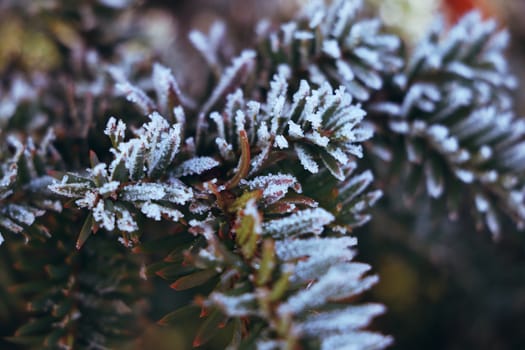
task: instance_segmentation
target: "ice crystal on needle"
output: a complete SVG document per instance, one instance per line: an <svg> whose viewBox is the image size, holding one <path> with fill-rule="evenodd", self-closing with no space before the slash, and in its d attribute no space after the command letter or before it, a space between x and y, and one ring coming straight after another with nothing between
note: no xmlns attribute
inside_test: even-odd
<svg viewBox="0 0 525 350"><path fill-rule="evenodd" d="M269 60L263 62L265 68L276 63L286 64L299 75L306 71L310 82L320 85L328 81L337 86L341 85L358 100L368 100L371 91L382 88L382 76L396 71L404 64L397 53L400 43L399 37L382 32L381 23L378 19L368 19L361 16L363 5L362 0L336 0L328 7L323 0L309 2L300 20L281 25L281 31L269 33L261 29L261 35L265 39L262 44L263 57Z"/></svg>
<svg viewBox="0 0 525 350"><path fill-rule="evenodd" d="M442 22L437 22L427 37L420 42L408 62L405 71L393 78L403 92L403 101L381 102L373 107L380 113L389 116L388 127L392 132L403 135L406 146L406 154L409 161L423 168L427 191L431 197L440 198L445 194L454 197L445 187L447 173L467 189L468 199L498 197L499 207L493 203L478 210L477 219L480 225L484 222L496 238L501 234L496 212L503 212L513 217L521 224L525 221L525 202L513 201L512 197L523 191L524 185L522 174L525 157L524 146L525 124L513 114L511 92L517 82L509 72L503 54L508 38L508 33L498 30L497 25L493 20L483 20L478 12L470 12L446 36L441 35ZM459 204L459 198L448 199L451 213L456 211ZM513 179L513 185L507 187L505 179ZM424 152L425 144L434 152Z"/></svg>
<svg viewBox="0 0 525 350"><path fill-rule="evenodd" d="M321 164L329 169L333 176L340 180L344 178L342 167L353 157L362 157L362 151L360 143L372 137L372 130L362 122L366 112L358 105L352 103L352 97L341 87L334 91L329 84L323 84L319 89L312 89L306 80L301 81L299 89L294 93L291 100L287 97L289 93L285 70L273 77L266 103L260 104L253 101L246 101L239 90L228 96L228 102L222 115L212 113L211 118L217 129L217 144L232 150L240 146L237 134L239 130L246 130L249 138L260 152L253 155L250 172L256 174L267 159L272 149L291 149L305 169L312 173L318 173ZM224 131L227 127L230 131L229 135Z"/></svg>
<svg viewBox="0 0 525 350"><path fill-rule="evenodd" d="M80 207L84 207L92 211L94 221L111 232L116 228L123 232L133 232L139 228L134 215L126 207L127 202L149 217L159 221L162 216L174 221L180 220L183 214L173 206L184 204L193 198L192 190L176 179L159 182L159 178L166 174L179 150L182 137L180 124L170 125L157 111L149 115L150 121L137 130L134 138L124 142L125 124L112 117L108 122L105 132L113 142L114 159L107 168L106 163L98 163L88 170L87 176L73 174L67 175L61 181L50 186L50 190L67 197L78 199L74 202Z"/></svg>

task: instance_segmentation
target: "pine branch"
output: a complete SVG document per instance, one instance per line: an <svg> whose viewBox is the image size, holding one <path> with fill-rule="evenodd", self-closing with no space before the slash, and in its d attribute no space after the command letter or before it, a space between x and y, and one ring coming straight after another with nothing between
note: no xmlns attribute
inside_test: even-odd
<svg viewBox="0 0 525 350"><path fill-rule="evenodd" d="M499 213L503 212L513 218L521 227L525 216L525 207L522 199L523 185L523 121L514 116L511 92L516 80L509 72L503 54L508 38L507 32L498 31L494 21L483 21L478 13L473 12L464 17L445 37L441 38L442 26L438 23L425 39L416 47L403 72L394 77L393 82L399 88L399 95L390 102L378 102L374 106L378 128L389 148L404 147L406 151L405 159L414 165L414 171L423 173L428 194L433 198L448 197L449 210L456 213L462 201L461 197L467 194L472 206L476 208L479 225L483 221L497 239L500 233ZM446 188L465 188L465 192Z"/></svg>
<svg viewBox="0 0 525 350"><path fill-rule="evenodd" d="M46 239L50 234L46 226L35 224L36 218L43 216L48 210L59 212L63 209L59 200L50 196L47 186L54 180L46 173L55 167L51 164L59 162L59 158L51 143L55 136L49 132L37 148L32 139L28 139L25 144L12 134L4 135L0 133L2 137L6 136L6 144L0 144L0 244L4 239L1 233L22 234L27 242L32 238Z"/></svg>
<svg viewBox="0 0 525 350"><path fill-rule="evenodd" d="M71 174L50 187L53 191L76 200L77 206L90 209L93 220L81 234L82 241L97 226L127 234L130 230L119 224L119 208L127 208L134 232L140 232L137 220L139 211L153 219L160 219L162 215L178 223L181 239L169 246L172 251L162 262L149 267L148 272L172 281L171 288L185 290L213 284L212 292L196 298L196 303L210 315L195 334L195 345L203 344L220 330L219 324L231 322L239 326L234 332L241 332L243 319L254 317L253 324L246 331L254 336L245 339L244 343L275 344L330 344L344 340L343 331L352 331L358 341L355 346L381 348L390 343L390 339L361 330L380 309L369 313L366 308L348 308L346 317L362 317L361 323L339 328L330 326L319 335L314 335L315 319L305 318L308 312L332 312L338 301L354 296L369 288L378 279L374 276L363 276L369 266L351 262L353 255L349 248L355 244L355 240L343 237L347 232L368 220L362 212L378 198L379 192L364 192L372 180L369 172L354 177L355 157L362 156L360 143L372 136L369 128L362 123L364 112L342 88L335 91L327 84L313 90L305 80L296 93L290 94L286 80L287 73L284 69L274 77L264 102L245 99L240 88L227 95L231 78L225 78L212 93L208 105L224 105L224 111L208 113L217 147L192 147L196 131L209 124L185 125L192 110L175 107L171 124L158 113L168 101L164 97L156 102L145 91L127 81L122 91L152 120L135 131L135 137L126 141L126 127L122 121L111 118L105 130L113 145L111 163L99 163L92 154L92 166L85 175ZM306 250L301 257L285 257L286 246L304 241L329 254L316 256ZM298 180L315 168L321 178L332 175L322 188L312 182L303 187ZM310 193L322 189L330 191L334 186L342 189L334 197L322 198L328 209L324 209ZM171 201L170 206L180 214L171 216L155 208ZM158 68L153 74L154 82L174 80L167 69L161 72L169 77L160 78ZM160 323L176 322L182 310L167 315ZM272 169L282 167L282 162L288 162L291 173L271 173ZM219 300L243 300L233 309L228 309ZM140 243L136 235L131 239L139 251L148 251ZM175 185L180 186L179 196L166 196ZM342 250L332 251L331 246L335 241L345 245ZM236 76L237 68L227 68L225 76ZM304 288L314 284L316 292L311 295ZM161 84L178 94L172 84ZM263 334L253 331L263 324ZM361 316L349 314L363 309ZM259 281L255 286L249 281L254 278ZM205 106L196 116L211 108ZM305 152L310 152L310 160L306 160ZM166 158L158 168L159 158ZM233 86L246 86L236 81ZM353 284L341 283L353 279ZM299 304L297 300L311 300ZM349 279L338 276L343 273Z"/></svg>
<svg viewBox="0 0 525 350"><path fill-rule="evenodd" d="M357 158L378 161L363 150L363 142L385 159L403 150L395 165L421 176L423 180L408 178L411 193L423 182L430 197L446 199L450 212L460 211L464 195L496 237L500 231L497 216L503 211L521 225L525 218L524 194L523 123L513 115L511 92L515 84L502 55L507 39L493 23L471 13L444 38L439 25L411 52L406 52L398 37L384 32L378 19L365 19L362 0L313 1L298 18L275 29L268 21L259 24L257 46L237 53L225 64L226 27L216 23L207 35L192 31L190 39L214 74L202 96L190 96L169 68L151 61L153 48L142 58L124 45L128 38L121 31L110 37L104 25L105 46L85 33L80 24L66 26L75 39L95 40L94 49L108 47L111 66L101 63L96 54L83 54L88 42L77 45L58 29L49 39L84 57L63 69L75 83L58 88L49 75L39 87L24 75L9 75L6 97L0 100L0 127L7 143L0 145L0 230L11 233L8 248L23 282L11 289L28 300L31 320L19 328L12 340L37 348L108 348L132 339L142 316L143 278L162 277L176 291L186 291L194 302L161 318L160 324L180 323L193 318L200 322L193 335L195 347L207 344L217 333L231 340L228 348L295 349L381 349L390 345L393 338L366 330L372 319L386 310L381 304L361 303L359 297L379 280L369 265L355 262L357 239L349 234L372 219L368 211L382 195L369 169L357 171ZM65 161L63 165L51 144L52 136L38 137L43 126L66 125L75 120L71 133L58 133ZM121 12L104 11L108 6L125 10L130 3L101 1L86 8L105 24ZM133 253L140 252L162 259L145 268ZM86 15L59 1L57 11L70 11L80 19ZM97 147L89 153L67 147L76 142ZM48 116L33 119L24 110L27 104ZM392 183L394 175L378 168L379 182ZM107 87L104 70L116 81L114 90ZM159 233L148 230L157 220L163 226ZM93 134L106 134L112 146L102 142ZM103 117L108 120L102 133L96 122ZM26 236L26 246L14 239L18 233ZM108 109L125 119L106 118ZM121 99L122 95L138 109L136 113ZM31 137L43 141L37 148ZM398 187L385 189L391 196ZM21 135L32 135L22 144ZM68 163L66 172L55 172Z"/></svg>
<svg viewBox="0 0 525 350"><path fill-rule="evenodd" d="M400 40L396 36L382 32L380 20L363 18L363 2L359 0L336 0L328 4L323 0L310 2L302 14L295 20L281 26L279 31L273 32L266 23L261 23L259 30L263 40L259 49L261 56L261 71L275 72L279 64L286 64L291 68L294 79L302 78L317 86L330 82L333 87L342 86L355 98L361 101L368 100L372 91L382 89L383 76L397 72L404 63L398 55Z"/></svg>
<svg viewBox="0 0 525 350"><path fill-rule="evenodd" d="M52 238L42 241L34 241L29 245L19 244L12 242L7 246L16 263L16 273L23 278L22 282L9 287L9 292L22 297L26 302L26 322L18 328L14 336L7 339L28 349L55 349L59 348L76 349L103 349L128 343L136 337L139 331L138 321L144 312L144 282L139 279L139 261L125 252L125 248L115 241L101 238L88 243L79 251L73 249L74 228L80 221L66 212L55 219L61 219L62 230L57 228L52 234Z"/></svg>
<svg viewBox="0 0 525 350"><path fill-rule="evenodd" d="M166 173L178 153L182 138L182 126L178 124L170 125L159 113L155 112L149 115L151 121L135 132L137 136L123 143L126 127L124 123L113 118L109 119L105 132L110 138L114 146L111 151L115 156L110 164L100 163L92 152L92 168L88 169L86 176L75 174L65 175L61 181L48 187L56 193L75 200L75 204L81 208L87 208L91 213L85 225L88 231L95 231L100 226L111 232L116 229L124 234L124 240L137 243L139 228L135 217L140 211L147 217L157 220L164 216L176 222L184 216L175 206L185 204L193 198L192 190L175 177L167 177ZM86 237L81 233L77 246L81 246ZM208 170L209 163L200 159L204 164L203 169Z"/></svg>

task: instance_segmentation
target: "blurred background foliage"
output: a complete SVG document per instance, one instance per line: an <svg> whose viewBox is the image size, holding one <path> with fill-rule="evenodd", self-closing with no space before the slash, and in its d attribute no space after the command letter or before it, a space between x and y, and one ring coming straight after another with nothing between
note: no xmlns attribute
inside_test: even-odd
<svg viewBox="0 0 525 350"><path fill-rule="evenodd" d="M227 32L236 47L222 47L224 58L252 44L256 21L264 17L283 22L306 0L143 0L60 1L56 0L2 0L0 5L0 100L5 110L5 98L11 98L13 77L32 82L38 81L39 73L51 73L57 80L42 82L38 96L21 98L20 104L29 108L36 103L43 104L48 117L57 122L57 145L67 162L82 170L88 165L77 154L87 154L88 149L106 148L108 144L93 136L76 144L68 138L61 139L61 133L91 134L92 129L97 127L97 118L103 120L117 109L122 116L121 106L108 104L102 97L108 84L97 79L106 73L97 71L97 62L129 60L139 78L150 62L158 60L171 67L184 90L195 96L205 88L208 73L201 68L205 66L187 39L188 32L194 28L206 33L216 20L227 19ZM500 241L496 242L486 232L471 232L461 220L452 221L445 217L430 199L420 198L416 204L406 205L407 199L390 196L385 197L373 211L374 220L356 233L360 241L358 260L371 263L382 280L367 296L370 300L385 303L389 311L377 320L374 327L397 339L392 349L519 349L525 345L525 237L508 224ZM368 0L383 18L388 27L414 44L437 14L442 13L451 25L466 11L477 7L487 16L494 16L511 31L513 40L509 54L512 70L524 82L525 30L522 19L525 14L525 4L521 1L447 0L394 0L390 1ZM149 279L154 296L148 308L148 319L143 320L141 338L126 348L133 349L189 349L192 341L185 330L192 328L191 320L177 327L159 327L154 323L163 316L163 310L176 308L191 298L189 294L165 289L159 278ZM18 261L3 244L0 248L0 337L8 337L24 321L26 306L7 288L18 280L11 267ZM82 85L100 84L100 96L92 96L91 105L86 104ZM525 115L525 88L516 90L518 114ZM46 88L62 92L64 98L61 102L46 97ZM207 348L220 349L225 346L221 339L212 339ZM0 340L0 349L23 349L8 342ZM396 184L378 183L387 193ZM13 127L2 123L2 112L0 107L0 128ZM32 121L28 127L38 130L40 124ZM153 232L160 227L151 226Z"/></svg>

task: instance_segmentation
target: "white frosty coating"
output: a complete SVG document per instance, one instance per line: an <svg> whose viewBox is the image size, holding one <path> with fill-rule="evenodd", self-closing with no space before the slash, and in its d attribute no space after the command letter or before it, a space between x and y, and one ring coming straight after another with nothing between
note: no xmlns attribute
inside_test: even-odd
<svg viewBox="0 0 525 350"><path fill-rule="evenodd" d="M129 5L130 4L130 0L99 0L97 1L106 6L116 8L122 8Z"/></svg>
<svg viewBox="0 0 525 350"><path fill-rule="evenodd" d="M139 88L126 81L124 82L118 83L115 85L116 91L123 94L126 96L127 100L136 104L142 109L143 113L146 114L155 109L155 105L153 101L149 98L145 92Z"/></svg>
<svg viewBox="0 0 525 350"><path fill-rule="evenodd" d="M10 217L18 222L29 226L34 223L36 217L44 215L45 211L32 208L20 205L15 204L11 204L7 206L7 212Z"/></svg>
<svg viewBox="0 0 525 350"><path fill-rule="evenodd" d="M109 179L113 179L117 176L118 176L122 175L120 173L122 170L121 166L123 165L125 168L125 161L126 155L112 148L109 152L113 153L114 157L113 161L109 164Z"/></svg>
<svg viewBox="0 0 525 350"><path fill-rule="evenodd" d="M215 103L228 89L231 86L235 79L239 79L241 75L245 73L244 71L249 68L252 64L256 56L255 52L251 50L244 50L240 55L233 60L232 65L225 69L219 81L207 102L202 108L201 113L206 114L209 110Z"/></svg>
<svg viewBox="0 0 525 350"><path fill-rule="evenodd" d="M259 350L268 350L285 349L287 345L284 341L272 340L258 340L256 344L256 349Z"/></svg>
<svg viewBox="0 0 525 350"><path fill-rule="evenodd" d="M148 115L150 121L142 126L138 133L140 136L144 136L148 140L153 141L157 141L164 132L169 129L169 124L165 118L156 111Z"/></svg>
<svg viewBox="0 0 525 350"><path fill-rule="evenodd" d="M107 123L104 133L108 136L113 136L115 139L120 140L124 139L125 135L126 128L126 124L121 120L117 122L116 118L112 117L111 116Z"/></svg>
<svg viewBox="0 0 525 350"><path fill-rule="evenodd" d="M124 239L121 235L119 238L118 236L118 242L122 244L124 247L128 248L132 248L133 246L133 241L128 239L129 240Z"/></svg>
<svg viewBox="0 0 525 350"><path fill-rule="evenodd" d="M110 194L116 191L118 188L120 184L120 182L116 181L112 181L107 183L106 183L99 188L98 190L100 195L104 196L105 195Z"/></svg>
<svg viewBox="0 0 525 350"><path fill-rule="evenodd" d="M458 139L462 140L470 136L475 135L487 129L493 128L493 121L499 118L500 111L499 113L494 106L492 107L484 108L473 111L468 117L459 122L454 124L451 128L451 133L455 135Z"/></svg>
<svg viewBox="0 0 525 350"><path fill-rule="evenodd" d="M217 127L217 131L218 135L219 138L224 139L226 138L224 121L223 116L219 113L215 111L210 114L210 119L214 121Z"/></svg>
<svg viewBox="0 0 525 350"><path fill-rule="evenodd" d="M362 109L360 105L351 105L351 97L341 89L337 89L335 98L341 99L340 105L337 111L327 122L325 126L327 128L331 128L336 130L344 126L348 125L352 127L356 126L359 122L361 122L366 114L366 112Z"/></svg>
<svg viewBox="0 0 525 350"><path fill-rule="evenodd" d="M376 333L365 331L360 331L358 332L347 332L343 334L335 334L321 338L321 350L331 350L335 349L342 350L357 350L378 349L382 349L394 343L392 337L386 336Z"/></svg>
<svg viewBox="0 0 525 350"><path fill-rule="evenodd" d="M294 39L296 39L302 41L313 40L315 37L313 33L309 31L296 31L293 35Z"/></svg>
<svg viewBox="0 0 525 350"><path fill-rule="evenodd" d="M342 60L337 60L336 63L337 70L340 75L343 79L345 81L353 81L355 77L355 75L351 66L346 62Z"/></svg>
<svg viewBox="0 0 525 350"><path fill-rule="evenodd" d="M330 141L328 137L324 136L321 136L316 130L315 132L309 133L304 137L309 140L313 143L319 146L324 147L328 146L329 141Z"/></svg>
<svg viewBox="0 0 525 350"><path fill-rule="evenodd" d="M20 141L18 138L11 134L10 133L7 137L7 143L15 149L12 159L19 159L20 156L24 153L25 149L24 145Z"/></svg>
<svg viewBox="0 0 525 350"><path fill-rule="evenodd" d="M491 147L486 145L483 145L479 150L479 157L483 160L489 160L493 155L493 151Z"/></svg>
<svg viewBox="0 0 525 350"><path fill-rule="evenodd" d="M159 106L167 106L170 93L172 90L176 96L180 98L182 94L177 83L175 78L172 73L170 69L156 62L153 67L153 83L159 102Z"/></svg>
<svg viewBox="0 0 525 350"><path fill-rule="evenodd" d="M120 193L120 196L122 200L134 202L137 201L142 201L159 200L165 197L166 193L164 185L156 183L138 183L136 184L128 185L123 188Z"/></svg>
<svg viewBox="0 0 525 350"><path fill-rule="evenodd" d="M310 16L314 16L315 12L320 12L324 14L325 18L320 24L326 32L326 35L330 35L336 37L342 36L344 30L349 22L354 20L358 10L360 10L362 5L361 0L353 0L349 1L335 1L330 7L322 6L325 4L319 1L313 2L313 6L310 10Z"/></svg>
<svg viewBox="0 0 525 350"><path fill-rule="evenodd" d="M184 204L192 199L193 199L193 192L191 188L186 186L180 180L172 178L174 179L169 179L168 183L164 187L166 194L164 199L170 202L178 204Z"/></svg>
<svg viewBox="0 0 525 350"><path fill-rule="evenodd" d="M337 59L341 57L341 50L340 50L338 42L335 40L327 40L323 42L323 46L322 49L324 53L333 58Z"/></svg>
<svg viewBox="0 0 525 350"><path fill-rule="evenodd" d="M176 168L175 175L178 176L199 175L219 165L220 163L214 159L210 157L196 157L185 161Z"/></svg>
<svg viewBox="0 0 525 350"><path fill-rule="evenodd" d="M38 88L34 86L37 81L28 81L20 76L16 76L12 78L12 83L8 91L2 91L0 101L0 123L8 121L15 113L19 104L25 100L32 101L34 100L39 92Z"/></svg>
<svg viewBox="0 0 525 350"><path fill-rule="evenodd" d="M88 169L88 172L91 172L92 176L96 178L99 177L104 179L108 178L107 165L104 163L100 163L91 169Z"/></svg>
<svg viewBox="0 0 525 350"><path fill-rule="evenodd" d="M286 100L285 98L288 87L287 79L284 75L284 73L280 71L279 73L274 75L272 80L270 83L270 89L268 93L266 107L269 109L266 111L269 116L276 116L280 115L284 104Z"/></svg>
<svg viewBox="0 0 525 350"><path fill-rule="evenodd" d="M292 295L287 301L279 306L278 311L281 315L302 313L308 309L317 307L324 304L328 301L346 298L360 293L369 288L378 281L377 276L370 276L363 278L360 277L370 269L370 265L357 263L343 263L331 267L326 274L320 276L318 281L306 289L299 290L296 294Z"/></svg>
<svg viewBox="0 0 525 350"><path fill-rule="evenodd" d="M498 156L499 159L502 159L502 164L508 167L516 167L517 164L523 164L525 161L525 141L520 143L516 144L501 152Z"/></svg>
<svg viewBox="0 0 525 350"><path fill-rule="evenodd" d="M221 21L214 21L209 29L208 36L202 33L194 30L189 33L189 38L193 45L201 54L210 66L213 67L218 64L216 55L220 48L219 46L222 44L226 29L225 24Z"/></svg>
<svg viewBox="0 0 525 350"><path fill-rule="evenodd" d="M146 150L147 148L146 144L143 140L139 139L132 139L125 143L122 143L118 146L121 153L126 155L125 160L125 167L128 169L130 177L133 179L139 179L144 174L145 166L144 166Z"/></svg>
<svg viewBox="0 0 525 350"><path fill-rule="evenodd" d="M220 293L215 292L210 295L210 300L220 307L224 313L231 317L239 317L251 315L257 315L257 299L255 294L249 293L245 293L238 296L230 296Z"/></svg>
<svg viewBox="0 0 525 350"><path fill-rule="evenodd" d="M426 184L427 190L430 196L434 198L439 198L442 194L444 190L444 179L443 174L441 169L437 169L435 164L431 161L427 161L425 165Z"/></svg>
<svg viewBox="0 0 525 350"><path fill-rule="evenodd" d="M472 67L471 67L461 62L455 61L450 63L445 67L445 71L447 71L458 75L466 79L470 80L475 78L475 73Z"/></svg>
<svg viewBox="0 0 525 350"><path fill-rule="evenodd" d="M475 175L471 171L463 169L457 168L458 169L454 169L454 172L457 177L462 181L468 184L472 183L475 179Z"/></svg>
<svg viewBox="0 0 525 350"><path fill-rule="evenodd" d="M177 106L173 108L173 113L178 124L185 125L186 121L186 117L184 111L184 110L181 106Z"/></svg>
<svg viewBox="0 0 525 350"><path fill-rule="evenodd" d="M100 223L102 227L109 231L113 231L115 227L115 213L105 209L104 203L101 199L93 209L93 217L96 222Z"/></svg>
<svg viewBox="0 0 525 350"><path fill-rule="evenodd" d="M84 197L77 200L75 202L78 206L82 208L83 207L90 209L91 209L95 206L98 196L96 192L94 191L87 191L84 196Z"/></svg>
<svg viewBox="0 0 525 350"><path fill-rule="evenodd" d="M316 161L314 160L312 155L302 146L296 143L295 147L295 151L301 163L305 169L312 173L316 173L319 171L319 167Z"/></svg>
<svg viewBox="0 0 525 350"><path fill-rule="evenodd" d="M150 115L152 121L147 125L146 129L149 134L149 138L152 142L148 159L148 171L150 176L155 172L163 169L169 165L173 160L178 151L181 141L181 133L182 129L180 124L175 124L167 130L167 121L161 116L155 112Z"/></svg>
<svg viewBox="0 0 525 350"><path fill-rule="evenodd" d="M341 148L337 147L335 148L329 147L327 150L329 154L341 164L346 164L349 162L349 158Z"/></svg>
<svg viewBox="0 0 525 350"><path fill-rule="evenodd" d="M237 110L235 114L235 117L236 135L239 135L240 132L246 130L245 128L245 124L246 120L244 112L240 110ZM241 137L239 136L238 136L239 138ZM240 144L240 139L239 142Z"/></svg>
<svg viewBox="0 0 525 350"><path fill-rule="evenodd" d="M324 226L332 222L335 218L331 213L321 208L315 208L313 209L308 209L300 211L286 217L265 222L263 226L263 230L264 234L276 237L284 237L299 234L311 233L318 234L322 233Z"/></svg>
<svg viewBox="0 0 525 350"><path fill-rule="evenodd" d="M18 168L16 164L12 164L9 168L5 170L5 172L3 176L0 180L0 190L5 191L16 179L18 172ZM58 183L55 179L54 183Z"/></svg>
<svg viewBox="0 0 525 350"><path fill-rule="evenodd" d="M149 175L152 176L155 170L163 169L169 165L173 160L178 151L181 139L180 138L180 125L176 124L167 134L164 134L160 143L158 143L156 149L152 149L150 155L149 171Z"/></svg>
<svg viewBox="0 0 525 350"><path fill-rule="evenodd" d="M158 204L149 202L145 202L145 203L141 205L141 211L148 217L153 219L157 221L161 220L162 215L165 215L173 221L176 222L180 220L183 216L181 212L175 209L162 206Z"/></svg>
<svg viewBox="0 0 525 350"><path fill-rule="evenodd" d="M478 193L478 194L475 195L475 202L477 210L481 213L483 213L487 211L489 209L490 205L489 201L483 195Z"/></svg>
<svg viewBox="0 0 525 350"><path fill-rule="evenodd" d="M300 84L298 90L294 93L293 98L293 102L292 106L290 110L290 115L292 115L300 110L301 105L310 94L311 90L309 85L307 81L301 79Z"/></svg>
<svg viewBox="0 0 525 350"><path fill-rule="evenodd" d="M235 154L234 154L232 145L228 144L226 140L222 138L218 137L214 140L219 150L221 157L222 157L227 160L231 160L233 159Z"/></svg>
<svg viewBox="0 0 525 350"><path fill-rule="evenodd" d="M212 223L213 219L210 219L210 215L206 220L199 220L193 219L188 222L193 231L189 231L195 234L201 234L205 237L208 242L212 242L216 239L215 235L216 231ZM207 249L213 249L213 254L219 254L215 250L215 248L210 244Z"/></svg>
<svg viewBox="0 0 525 350"><path fill-rule="evenodd" d="M258 210L255 198L251 198L246 204L245 208L243 210L243 216L239 216L238 219L239 221L244 216L250 216L253 218L254 230L254 234L259 235L262 233L262 218L261 214Z"/></svg>
<svg viewBox="0 0 525 350"><path fill-rule="evenodd" d="M485 221L494 238L497 239L501 233L501 229L500 224L495 212L494 211L489 209L485 216Z"/></svg>
<svg viewBox="0 0 525 350"><path fill-rule="evenodd" d="M288 127L289 125L288 132L289 136L295 138L300 138L304 137L304 133L300 125L296 124L294 121L290 120L289 122L288 120Z"/></svg>
<svg viewBox="0 0 525 350"><path fill-rule="evenodd" d="M407 134L410 130L410 126L408 122L404 121L394 121L390 120L388 124L391 130L397 133L402 134Z"/></svg>
<svg viewBox="0 0 525 350"><path fill-rule="evenodd" d="M260 176L255 178L247 183L247 184L251 190L256 189L263 189L263 196L269 204L274 203L285 196L287 193L289 188L293 188L296 192L301 193L301 187L297 180L294 176L286 174L278 174L274 175L270 174L266 176Z"/></svg>
<svg viewBox="0 0 525 350"><path fill-rule="evenodd" d="M45 199L43 200L37 201L39 207L43 208L57 212L61 213L63 208L61 202L58 200L53 200Z"/></svg>
<svg viewBox="0 0 525 350"><path fill-rule="evenodd" d="M325 95L326 92L331 93L331 87L327 86L327 84L323 84L319 90L313 90L310 96L306 97L306 101L304 109L299 119L302 122L306 121L315 129L319 128L322 121L320 116L317 112L318 107L321 106L320 95Z"/></svg>
<svg viewBox="0 0 525 350"><path fill-rule="evenodd" d="M83 196L87 190L91 188L91 184L87 182L75 183L67 183L69 176L65 175L61 182L56 182L50 185L49 184L49 189L54 192L63 196L71 198L77 198Z"/></svg>
<svg viewBox="0 0 525 350"><path fill-rule="evenodd" d="M246 103L247 111L247 115L251 118L256 118L258 114L259 115L261 107L261 103L256 101L249 101Z"/></svg>
<svg viewBox="0 0 525 350"><path fill-rule="evenodd" d="M340 140L341 146L346 147L355 143L365 141L371 138L373 134L373 128L368 124L362 124L358 127L356 127L351 123L347 123L338 128L335 133L333 137Z"/></svg>
<svg viewBox="0 0 525 350"><path fill-rule="evenodd" d="M383 83L381 76L376 72L372 70L366 69L357 65L353 67L355 75L368 87L372 89L376 89L377 90L381 88Z"/></svg>
<svg viewBox="0 0 525 350"><path fill-rule="evenodd" d="M382 65L379 54L381 53L376 50L371 49L364 47L360 46L362 47L358 47L353 51L353 55L354 54L360 58L369 65L375 68L376 69L381 69Z"/></svg>
<svg viewBox="0 0 525 350"><path fill-rule="evenodd" d="M287 44L291 43L292 39L293 39L293 35L297 28L297 23L295 22L289 22L281 25L281 30L283 37L283 42Z"/></svg>
<svg viewBox="0 0 525 350"><path fill-rule="evenodd" d="M286 139L283 135L277 135L275 138L275 143L277 147L281 149L285 149L289 147L288 141Z"/></svg>
<svg viewBox="0 0 525 350"><path fill-rule="evenodd" d="M251 164L250 162L251 167L249 175L251 176L251 175L259 170L259 169L263 164L267 157L270 152L271 144L268 143L263 149L262 152L252 159Z"/></svg>
<svg viewBox="0 0 525 350"><path fill-rule="evenodd" d="M271 114L270 115L274 117L278 117L282 115L286 100L285 96L282 95L277 97L274 101L268 103L272 106ZM276 133L275 127L272 127L272 131ZM278 120L274 118L273 120L277 121ZM276 121L275 124L277 125Z"/></svg>
<svg viewBox="0 0 525 350"><path fill-rule="evenodd" d="M350 306L343 309L311 315L306 318L306 320L298 325L300 332L304 334L313 335L325 334L327 332L332 332L343 333L361 328L367 326L374 317L384 313L386 309L382 304L366 304L364 305Z"/></svg>
<svg viewBox="0 0 525 350"><path fill-rule="evenodd" d="M319 238L297 239L288 239L276 241L275 246L275 250L277 255L280 259L285 261L300 258L306 256L315 256L320 255L324 256L333 255L345 255L350 253L349 247L355 246L358 240L354 237L339 237L337 238Z"/></svg>
<svg viewBox="0 0 525 350"><path fill-rule="evenodd" d="M353 259L356 253L355 251L346 249L332 254L320 254L311 256L307 259L298 261L295 266L289 280L293 283L303 283L315 280L326 273L331 267Z"/></svg>
<svg viewBox="0 0 525 350"><path fill-rule="evenodd" d="M278 257L283 261L293 260L301 258L295 265L290 280L292 283L305 282L314 280L325 274L332 266L349 261L355 256L355 252L349 248L357 244L357 240L352 237L342 237L340 238L327 238L289 239L276 242L276 252Z"/></svg>
<svg viewBox="0 0 525 350"><path fill-rule="evenodd" d="M224 109L225 120L227 120L229 125L231 125L232 119L234 117L240 106L244 105L245 101L243 92L240 88L236 88L233 93L229 93L226 97L226 103ZM235 130L227 130L230 131L234 131L231 133L235 135Z"/></svg>
<svg viewBox="0 0 525 350"><path fill-rule="evenodd" d="M4 217L0 217L0 226L2 226L10 231L11 231L15 233L19 233L23 231L24 229L23 227L17 224L8 218Z"/></svg>
<svg viewBox="0 0 525 350"><path fill-rule="evenodd" d="M206 36L202 32L195 30L191 30L188 37L193 46L199 51L203 57L209 65L213 66L217 63L215 55L212 49L213 49L208 41Z"/></svg>
<svg viewBox="0 0 525 350"><path fill-rule="evenodd" d="M493 183L497 181L499 177L498 172L494 170L488 170L488 171L481 173L479 177L480 181L484 183Z"/></svg>
<svg viewBox="0 0 525 350"><path fill-rule="evenodd" d="M117 217L117 226L120 231L127 232L134 232L138 230L138 226L136 222L131 214L127 209L120 207L116 207L116 211L118 212Z"/></svg>

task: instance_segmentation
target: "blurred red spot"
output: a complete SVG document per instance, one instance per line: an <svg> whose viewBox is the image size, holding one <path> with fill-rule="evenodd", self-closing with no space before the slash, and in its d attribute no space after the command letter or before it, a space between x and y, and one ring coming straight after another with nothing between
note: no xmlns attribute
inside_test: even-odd
<svg viewBox="0 0 525 350"><path fill-rule="evenodd" d="M468 12L472 10L477 9L481 11L485 16L489 12L487 7L482 0L443 0L443 4L448 17L449 22L452 24L456 23L460 18Z"/></svg>

